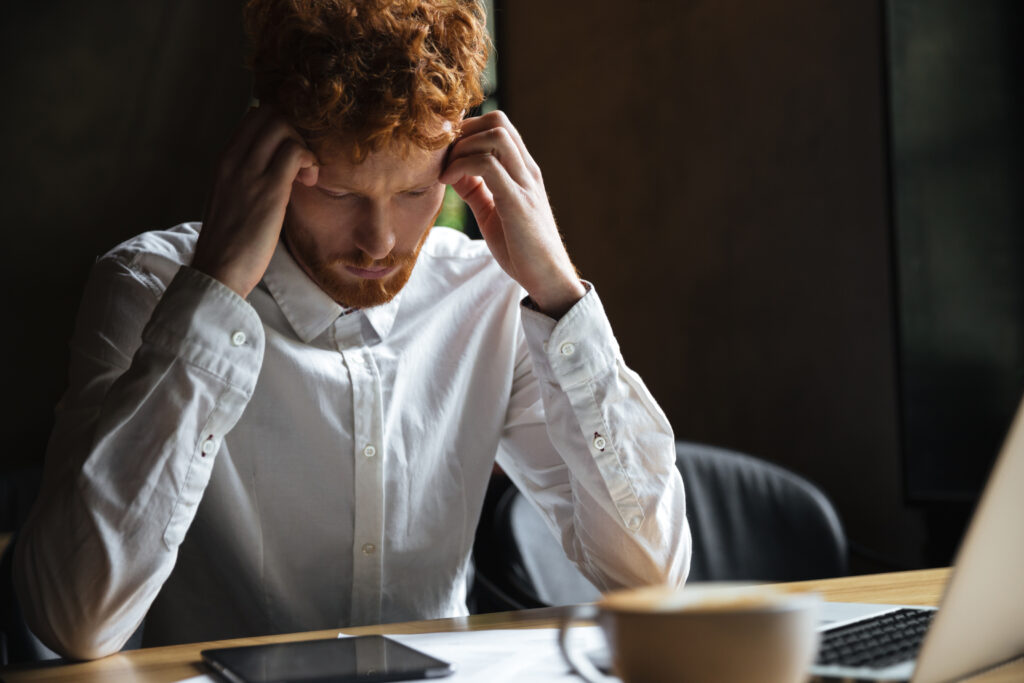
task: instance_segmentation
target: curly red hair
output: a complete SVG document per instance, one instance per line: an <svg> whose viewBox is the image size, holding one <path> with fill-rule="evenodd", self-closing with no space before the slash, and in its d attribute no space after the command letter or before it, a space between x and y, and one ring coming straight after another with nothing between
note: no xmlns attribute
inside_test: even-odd
<svg viewBox="0 0 1024 683"><path fill-rule="evenodd" d="M484 11L477 0L248 0L244 10L245 29L253 46L249 64L253 72L255 96L277 108L305 137L322 159L340 152L356 162L385 147L441 149L455 138L463 113L483 101L481 79L490 45L486 30Z"/></svg>

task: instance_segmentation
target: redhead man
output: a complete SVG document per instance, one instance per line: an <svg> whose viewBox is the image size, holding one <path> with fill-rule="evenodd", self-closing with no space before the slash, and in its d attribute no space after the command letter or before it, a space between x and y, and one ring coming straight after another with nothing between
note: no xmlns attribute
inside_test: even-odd
<svg viewBox="0 0 1024 683"><path fill-rule="evenodd" d="M670 426L639 378L625 366L594 286L579 279L559 236L538 167L515 128L501 112L463 118L481 100L480 77L488 53L483 14L475 0L251 0L244 9L259 105L248 112L222 158L204 220L134 237L97 261L85 293L71 347L70 381L49 446L43 492L17 545L14 582L30 627L45 644L72 658L93 658L117 651L145 618L144 642L151 645L465 614L470 550L489 476L496 461L542 512L569 557L599 589L686 580L691 545ZM449 184L475 213L484 241L433 225Z"/></svg>

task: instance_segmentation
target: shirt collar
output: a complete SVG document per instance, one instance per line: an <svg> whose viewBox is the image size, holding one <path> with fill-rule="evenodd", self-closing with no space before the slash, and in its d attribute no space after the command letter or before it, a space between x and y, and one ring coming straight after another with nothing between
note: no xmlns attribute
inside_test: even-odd
<svg viewBox="0 0 1024 683"><path fill-rule="evenodd" d="M313 282L295 261L285 246L283 240L279 240L264 276L263 281L293 329L303 342L308 343L317 337L340 316L349 313L353 315L363 314L381 339L389 333L395 321L402 292L389 302L382 305L359 310L344 307L336 302Z"/></svg>

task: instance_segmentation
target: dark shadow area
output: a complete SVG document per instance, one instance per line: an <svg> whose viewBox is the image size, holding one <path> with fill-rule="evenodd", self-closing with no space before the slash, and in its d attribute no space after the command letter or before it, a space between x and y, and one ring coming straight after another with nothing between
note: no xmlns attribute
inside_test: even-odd
<svg viewBox="0 0 1024 683"><path fill-rule="evenodd" d="M1024 50L1019 39L1024 26L1024 7L1012 0L967 4L951 0L888 0L894 264L896 268L900 382L906 496L911 503L926 505L928 533L927 564L948 565L1024 391L1024 156L1024 91Z"/></svg>

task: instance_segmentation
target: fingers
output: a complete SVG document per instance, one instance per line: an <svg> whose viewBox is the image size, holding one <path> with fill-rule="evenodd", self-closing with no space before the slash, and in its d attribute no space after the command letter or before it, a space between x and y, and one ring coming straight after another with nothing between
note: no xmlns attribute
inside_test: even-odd
<svg viewBox="0 0 1024 683"><path fill-rule="evenodd" d="M478 219L478 225L486 224L486 220L479 220L489 215L494 208L493 196L485 183L480 177L470 176L465 176L453 184L453 188Z"/></svg>
<svg viewBox="0 0 1024 683"><path fill-rule="evenodd" d="M297 131L281 116L265 105L250 110L244 118L222 161L222 172L229 176L236 177L243 174L251 179L268 173L277 176L282 166L296 169L315 167L317 160ZM316 173L303 173L302 181L307 184L316 184ZM301 158L303 162L297 167L287 159L297 160ZM298 153L294 146L306 151L304 155ZM287 179L289 183L296 178L294 174Z"/></svg>
<svg viewBox="0 0 1024 683"><path fill-rule="evenodd" d="M481 155L490 155L497 159L506 169L514 181L523 186L528 185L533 179L520 151L516 144L510 131L503 127L493 127L460 138L451 149L448 159L449 166L457 160L465 157Z"/></svg>
<svg viewBox="0 0 1024 683"><path fill-rule="evenodd" d="M525 166L534 174L539 174L539 168L530 154L520 134L503 111L497 110L478 117L466 119L462 122L460 134L460 138L467 138L486 130L500 128L507 132L520 155Z"/></svg>
<svg viewBox="0 0 1024 683"><path fill-rule="evenodd" d="M470 202L459 190L460 185L471 189L472 185L462 183L467 178L482 179L490 193L496 196L510 197L521 192L521 188L510 175L507 169L497 157L490 153L478 153L452 160L438 179L443 183L451 184L464 201Z"/></svg>
<svg viewBox="0 0 1024 683"><path fill-rule="evenodd" d="M305 142L295 129L280 116L275 116L266 122L254 141L248 155L246 166L257 173L270 172L279 151L284 148L289 147L293 142L308 151Z"/></svg>
<svg viewBox="0 0 1024 683"><path fill-rule="evenodd" d="M531 193L543 185L539 168L527 151L521 137L503 112L497 111L463 121L460 137L450 150L445 168L439 177L441 182L455 186L463 177L481 177L499 203L506 197L512 197L514 193Z"/></svg>
<svg viewBox="0 0 1024 683"><path fill-rule="evenodd" d="M224 163L235 169L251 147L257 135L271 116L271 106L251 107L245 114L225 152L223 158Z"/></svg>
<svg viewBox="0 0 1024 683"><path fill-rule="evenodd" d="M489 245L496 245L501 239L501 222L493 220L496 209L493 196L485 183L480 177L467 176L455 182L452 187L469 207L476 219L479 230Z"/></svg>
<svg viewBox="0 0 1024 683"><path fill-rule="evenodd" d="M312 185L316 183L318 175L315 155L306 147L304 143L289 137L283 140L276 148L268 172L274 183L289 187L294 180L298 179L306 185ZM304 174L302 178L298 178L300 173Z"/></svg>

